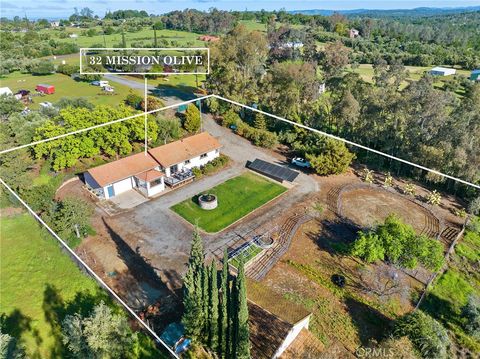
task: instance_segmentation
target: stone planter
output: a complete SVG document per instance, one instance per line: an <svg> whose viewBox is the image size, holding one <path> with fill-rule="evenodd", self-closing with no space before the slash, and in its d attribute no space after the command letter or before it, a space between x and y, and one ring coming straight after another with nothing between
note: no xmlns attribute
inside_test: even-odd
<svg viewBox="0 0 480 359"><path fill-rule="evenodd" d="M218 205L217 196L216 196L212 194L203 194L198 197L198 202L200 207L205 210L211 210L216 209Z"/></svg>

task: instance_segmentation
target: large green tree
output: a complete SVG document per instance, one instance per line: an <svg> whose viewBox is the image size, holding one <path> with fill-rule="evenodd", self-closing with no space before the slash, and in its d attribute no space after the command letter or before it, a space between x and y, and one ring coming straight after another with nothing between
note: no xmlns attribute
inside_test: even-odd
<svg viewBox="0 0 480 359"><path fill-rule="evenodd" d="M66 316L62 323L63 342L66 346L74 358L116 358L128 356L132 349L134 338L126 317L120 314L115 314L110 307L103 302L94 307L93 311L88 317L83 317L78 314Z"/></svg>
<svg viewBox="0 0 480 359"><path fill-rule="evenodd" d="M196 133L200 130L201 126L201 114L199 110L194 104L190 104L187 108L185 113L184 126L185 130L190 133Z"/></svg>

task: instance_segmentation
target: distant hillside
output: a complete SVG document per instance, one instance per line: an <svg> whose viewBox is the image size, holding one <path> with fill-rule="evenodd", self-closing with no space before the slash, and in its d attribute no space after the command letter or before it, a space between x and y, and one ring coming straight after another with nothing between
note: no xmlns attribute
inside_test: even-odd
<svg viewBox="0 0 480 359"><path fill-rule="evenodd" d="M436 8L422 7L411 9L398 9L386 10L364 9L342 10L325 10L321 9L303 10L294 10L289 13L296 13L308 15L319 15L330 16L335 12L340 13L346 16L353 17L357 16L378 18L387 17L423 17L441 15L454 14L468 12L480 11L480 6L475 6L471 7L445 8Z"/></svg>

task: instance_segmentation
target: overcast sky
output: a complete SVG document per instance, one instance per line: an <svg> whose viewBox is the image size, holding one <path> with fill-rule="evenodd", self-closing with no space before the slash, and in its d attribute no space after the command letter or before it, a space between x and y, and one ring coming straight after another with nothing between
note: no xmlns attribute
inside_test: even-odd
<svg viewBox="0 0 480 359"><path fill-rule="evenodd" d="M227 10L258 10L262 9L271 10L284 8L288 10L313 9L328 9L339 10L364 8L373 9L390 9L424 7L459 7L480 5L480 0L401 0L365 0L361 1L343 0L318 1L306 0L277 1L273 0L246 0L242 1L236 0L91 0L87 1L65 0L23 0L19 1L11 0L0 0L1 15L10 18L16 15L24 16L26 12L28 18L42 18L55 19L64 18L73 13L75 7L79 8L88 7L92 9L96 15L103 16L107 10L130 9L145 10L149 13L159 14L175 10L181 10L187 8L193 8L201 10L206 10L212 7Z"/></svg>

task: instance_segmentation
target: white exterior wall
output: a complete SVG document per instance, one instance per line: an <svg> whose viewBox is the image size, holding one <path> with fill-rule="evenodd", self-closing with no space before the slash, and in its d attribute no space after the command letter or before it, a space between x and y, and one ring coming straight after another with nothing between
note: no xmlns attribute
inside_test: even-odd
<svg viewBox="0 0 480 359"><path fill-rule="evenodd" d="M150 197L155 195L161 192L165 189L165 186L164 181L162 176L162 180L161 184L158 184L152 187L151 188L150 183L147 183L147 189L148 195L146 196Z"/></svg>
<svg viewBox="0 0 480 359"><path fill-rule="evenodd" d="M115 196L119 194L127 191L133 188L134 186L132 177L130 177L123 180L113 183L114 194ZM105 186L104 189L105 198L108 199L110 198L108 193L108 189L107 189L110 185L109 186Z"/></svg>
<svg viewBox="0 0 480 359"><path fill-rule="evenodd" d="M199 167L204 165L216 158L219 157L219 151L215 150L214 151L208 152L206 157L204 158L200 158L200 156L194 158L190 160L190 163L186 164L181 163L183 164L181 165L186 168L191 169L194 167Z"/></svg>
<svg viewBox="0 0 480 359"><path fill-rule="evenodd" d="M216 158L220 156L220 151L218 150L215 150L208 152L206 157L204 158L200 158L200 156L195 157L191 159L190 158L190 163L186 164L183 162L177 164L178 170L179 171L180 171L185 168L187 169L191 169L195 167L199 167L204 165ZM165 168L165 176L170 178L171 174L170 167L173 167L169 165L169 167Z"/></svg>
<svg viewBox="0 0 480 359"><path fill-rule="evenodd" d="M283 342L279 348L277 350L274 356L273 355L273 359L278 358L282 355L282 354L290 345L296 338L302 329L308 329L310 317L310 315L309 315L303 319L295 324L285 338Z"/></svg>

